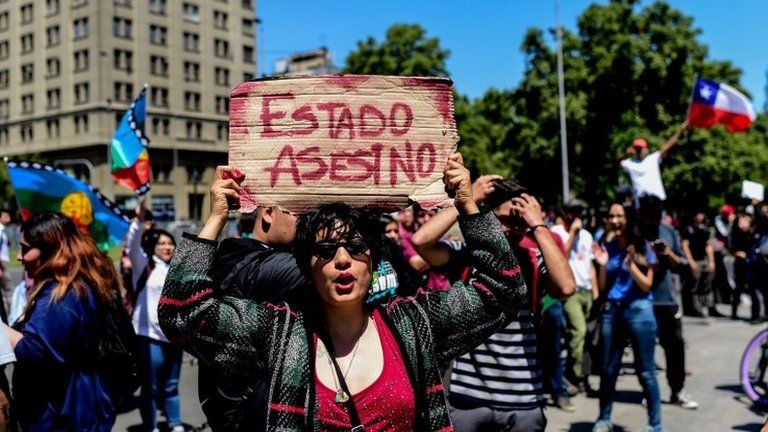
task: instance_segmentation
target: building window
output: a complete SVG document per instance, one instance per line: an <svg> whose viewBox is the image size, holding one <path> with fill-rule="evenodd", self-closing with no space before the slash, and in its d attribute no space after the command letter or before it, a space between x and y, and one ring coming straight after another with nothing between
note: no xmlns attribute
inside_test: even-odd
<svg viewBox="0 0 768 432"><path fill-rule="evenodd" d="M87 37L89 34L89 21L87 17L83 18L77 19L73 21L73 39L79 39Z"/></svg>
<svg viewBox="0 0 768 432"><path fill-rule="evenodd" d="M162 56L152 55L150 58L150 72L152 75L168 77L168 62L167 58Z"/></svg>
<svg viewBox="0 0 768 432"><path fill-rule="evenodd" d="M230 56L229 47L229 42L225 40L219 39L215 39L214 44L214 52L217 57L223 57L227 58Z"/></svg>
<svg viewBox="0 0 768 432"><path fill-rule="evenodd" d="M26 54L31 53L34 49L34 35L31 33L22 35L20 39L21 43L21 54Z"/></svg>
<svg viewBox="0 0 768 432"><path fill-rule="evenodd" d="M46 0L46 15L49 15L47 16L58 14L58 13L60 9L60 0Z"/></svg>
<svg viewBox="0 0 768 432"><path fill-rule="evenodd" d="M88 69L89 65L89 50L78 50L80 51L75 51L73 55L74 59L74 72L84 71Z"/></svg>
<svg viewBox="0 0 768 432"><path fill-rule="evenodd" d="M186 137L190 139L202 139L202 121L186 121Z"/></svg>
<svg viewBox="0 0 768 432"><path fill-rule="evenodd" d="M226 141L228 138L228 125L225 123L219 123L217 126L217 139L220 141Z"/></svg>
<svg viewBox="0 0 768 432"><path fill-rule="evenodd" d="M184 92L184 105L185 109L192 111L200 111L200 99L201 101L200 93L194 92Z"/></svg>
<svg viewBox="0 0 768 432"><path fill-rule="evenodd" d="M161 119L156 117L152 119L152 131L153 135L163 135L168 136L170 133L170 120L166 118Z"/></svg>
<svg viewBox="0 0 768 432"><path fill-rule="evenodd" d="M46 59L46 78L54 78L60 76L60 59L53 57Z"/></svg>
<svg viewBox="0 0 768 432"><path fill-rule="evenodd" d="M114 0L114 4L118 6L121 6L130 8L132 5L132 1L130 0Z"/></svg>
<svg viewBox="0 0 768 432"><path fill-rule="evenodd" d="M56 88L47 90L46 94L47 98L47 109L55 109L60 107L60 89Z"/></svg>
<svg viewBox="0 0 768 432"><path fill-rule="evenodd" d="M242 20L242 33L245 35L251 36L255 34L255 30L254 25L255 21L251 19L245 18L243 19Z"/></svg>
<svg viewBox="0 0 768 432"><path fill-rule="evenodd" d="M227 13L218 10L214 10L213 13L214 27L223 30L227 30L228 24L228 17Z"/></svg>
<svg viewBox="0 0 768 432"><path fill-rule="evenodd" d="M34 65L35 64L31 63L21 65L22 84L31 83L34 79Z"/></svg>
<svg viewBox="0 0 768 432"><path fill-rule="evenodd" d="M183 3L182 8L182 16L184 20L191 22L198 23L199 21L199 8L197 5L189 3Z"/></svg>
<svg viewBox="0 0 768 432"><path fill-rule="evenodd" d="M149 9L150 13L159 14L165 15L166 11L166 0L149 0Z"/></svg>
<svg viewBox="0 0 768 432"><path fill-rule="evenodd" d="M243 46L243 60L244 62L253 64L255 61L254 48L250 46Z"/></svg>
<svg viewBox="0 0 768 432"><path fill-rule="evenodd" d="M58 138L60 135L60 129L59 120L57 119L50 119L46 121L47 130L47 134L48 138Z"/></svg>
<svg viewBox="0 0 768 432"><path fill-rule="evenodd" d="M2 69L4 70L0 70L0 88L7 88L9 85L10 78L10 74L8 69Z"/></svg>
<svg viewBox="0 0 768 432"><path fill-rule="evenodd" d="M26 123L21 125L20 126L20 137L23 142L32 141L34 138L34 131L33 124L31 123Z"/></svg>
<svg viewBox="0 0 768 432"><path fill-rule="evenodd" d="M225 68L219 67L215 67L215 81L217 85L224 86L230 86L229 75L229 70Z"/></svg>
<svg viewBox="0 0 768 432"><path fill-rule="evenodd" d="M151 87L150 94L150 100L153 105L159 107L168 107L168 99L169 99L168 95L169 93L167 88L159 87Z"/></svg>
<svg viewBox="0 0 768 432"><path fill-rule="evenodd" d="M79 104L82 103L88 102L89 96L89 83L79 83L74 85L74 95L75 103Z"/></svg>
<svg viewBox="0 0 768 432"><path fill-rule="evenodd" d="M130 39L132 32L132 20L118 17L113 17L113 36L117 37L122 38Z"/></svg>
<svg viewBox="0 0 768 432"><path fill-rule="evenodd" d="M242 0L242 6L246 8L253 8L253 0Z"/></svg>
<svg viewBox="0 0 768 432"><path fill-rule="evenodd" d="M150 42L154 44L161 45L167 45L167 28L162 26L154 25L150 25Z"/></svg>
<svg viewBox="0 0 768 432"><path fill-rule="evenodd" d="M118 70L122 70L130 73L132 70L132 52L127 50L123 50L115 49L113 55L113 63L114 69Z"/></svg>
<svg viewBox="0 0 768 432"><path fill-rule="evenodd" d="M0 42L0 59L4 60L8 58L9 54L9 42L7 41L4 41Z"/></svg>
<svg viewBox="0 0 768 432"><path fill-rule="evenodd" d="M253 77L255 76L253 72L244 72L243 75L243 81L249 81L255 78Z"/></svg>
<svg viewBox="0 0 768 432"><path fill-rule="evenodd" d="M34 94L26 94L21 96L22 108L22 114L32 114L34 111Z"/></svg>
<svg viewBox="0 0 768 432"><path fill-rule="evenodd" d="M29 3L31 4L22 5L20 9L21 13L21 24L28 24L32 22L33 20L34 15L33 10L33 4Z"/></svg>
<svg viewBox="0 0 768 432"><path fill-rule="evenodd" d="M199 82L200 78L200 67L199 63L189 62L184 62L184 77L185 81L192 82Z"/></svg>
<svg viewBox="0 0 768 432"><path fill-rule="evenodd" d="M184 51L199 52L199 35L194 33L184 32L183 35L183 41Z"/></svg>
<svg viewBox="0 0 768 432"><path fill-rule="evenodd" d="M9 139L8 128L4 126L3 126L1 127L0 128L0 144L6 144L6 146L9 142Z"/></svg>
<svg viewBox="0 0 768 432"><path fill-rule="evenodd" d="M72 6L72 8L76 8L84 6L88 3L88 0L72 0L71 4Z"/></svg>
<svg viewBox="0 0 768 432"><path fill-rule="evenodd" d="M79 114L73 116L73 121L76 134L88 132L88 114Z"/></svg>
<svg viewBox="0 0 768 432"><path fill-rule="evenodd" d="M133 95L133 83L114 82L114 100L124 102L131 102Z"/></svg>
<svg viewBox="0 0 768 432"><path fill-rule="evenodd" d="M9 118L10 116L10 104L8 99L4 99L0 100L0 118L5 119Z"/></svg>
<svg viewBox="0 0 768 432"><path fill-rule="evenodd" d="M0 13L0 31L5 31L9 29L9 13L7 12L2 12L4 13Z"/></svg>
<svg viewBox="0 0 768 432"><path fill-rule="evenodd" d="M219 114L228 114L229 110L229 98L225 96L216 96L216 112Z"/></svg>
<svg viewBox="0 0 768 432"><path fill-rule="evenodd" d="M60 37L61 33L60 30L60 26L57 25L46 28L46 35L47 47L54 47L60 45Z"/></svg>

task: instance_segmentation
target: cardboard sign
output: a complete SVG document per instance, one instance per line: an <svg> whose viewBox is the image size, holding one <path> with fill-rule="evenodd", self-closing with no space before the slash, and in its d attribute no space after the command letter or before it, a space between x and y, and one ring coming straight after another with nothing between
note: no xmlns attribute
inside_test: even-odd
<svg viewBox="0 0 768 432"><path fill-rule="evenodd" d="M761 202L764 201L765 193L765 188L762 184L748 180L744 180L742 184L742 197L752 199L756 199Z"/></svg>
<svg viewBox="0 0 768 432"><path fill-rule="evenodd" d="M429 78L344 75L340 76L307 76L264 79L246 82L234 89L230 99L229 164L243 171L246 176L241 195L241 210L247 213L259 205L277 205L288 210L301 212L325 203L340 201L354 206L391 210L406 207L410 200L431 208L450 204L442 180L442 171L449 155L455 151L458 137L454 120L451 81L446 78Z"/></svg>

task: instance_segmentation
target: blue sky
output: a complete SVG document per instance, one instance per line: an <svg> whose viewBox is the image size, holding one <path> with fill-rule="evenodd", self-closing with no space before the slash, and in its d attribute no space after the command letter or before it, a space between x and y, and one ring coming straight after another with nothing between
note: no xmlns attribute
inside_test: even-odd
<svg viewBox="0 0 768 432"><path fill-rule="evenodd" d="M262 19L259 46L259 73L272 73L276 60L291 53L326 46L335 54L335 64L342 66L348 53L356 48L357 41L370 36L382 41L386 28L395 23L418 23L426 29L429 37L438 37L442 46L451 51L448 68L458 91L479 98L489 87L506 88L515 87L522 77L524 62L519 46L528 27L548 28L554 25L554 0L359 0L296 0L289 2L274 0L257 1L257 16ZM702 29L701 40L710 47L710 58L730 61L743 70L742 85L750 92L757 109L762 112L765 101L766 71L768 67L768 0L742 0L727 2L708 0L668 0L673 6L694 17L696 26ZM577 16L594 0L561 0L561 17L564 27L575 29Z"/></svg>

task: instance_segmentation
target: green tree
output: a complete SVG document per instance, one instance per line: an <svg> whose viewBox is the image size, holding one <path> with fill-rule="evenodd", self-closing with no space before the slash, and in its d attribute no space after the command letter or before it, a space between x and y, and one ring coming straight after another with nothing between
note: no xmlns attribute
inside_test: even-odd
<svg viewBox="0 0 768 432"><path fill-rule="evenodd" d="M579 18L577 33L564 32L564 61L571 187L574 193L595 203L606 203L611 199L620 173L615 161L635 136L645 136L653 149L658 148L685 118L694 77L698 75L739 87L741 71L729 63L707 60L707 47L697 39L701 31L694 26L692 18L660 1L643 8L634 0L612 0L607 4L589 6ZM526 62L524 77L516 89L505 92L491 90L472 104L474 115L464 115L459 126L468 159L480 172L495 168L495 161L506 161L507 168L534 190L552 201L560 197L561 189L556 62L555 49L547 43L543 29L529 29L521 46ZM672 152L661 169L672 202L684 201L700 205L715 205L738 188L745 176L760 181L768 180L768 149L766 145L766 119L762 119L745 134L731 134L720 128L691 131ZM498 101L499 95L506 95L508 102ZM482 137L466 136L480 132Z"/></svg>
<svg viewBox="0 0 768 432"><path fill-rule="evenodd" d="M449 55L449 51L441 48L437 38L427 38L425 29L416 24L397 24L390 27L387 31L385 41L379 42L372 37L358 43L357 50L350 53L346 60L344 73L410 76L448 76L445 63Z"/></svg>

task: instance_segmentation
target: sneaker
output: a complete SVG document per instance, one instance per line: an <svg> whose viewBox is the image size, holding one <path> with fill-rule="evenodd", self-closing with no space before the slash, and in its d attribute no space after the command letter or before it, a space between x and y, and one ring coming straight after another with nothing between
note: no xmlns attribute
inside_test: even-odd
<svg viewBox="0 0 768 432"><path fill-rule="evenodd" d="M182 425L175 425L171 430L171 432L184 432L186 431L184 426Z"/></svg>
<svg viewBox="0 0 768 432"><path fill-rule="evenodd" d="M646 425L639 431L642 432L656 432L657 430L658 429L650 425Z"/></svg>
<svg viewBox="0 0 768 432"><path fill-rule="evenodd" d="M566 412L575 412L575 407L572 403L570 399L570 397L564 395L559 397L558 397L555 403L556 406L562 410Z"/></svg>
<svg viewBox="0 0 768 432"><path fill-rule="evenodd" d="M698 408L699 404L691 398L690 394L689 394L684 390L682 390L676 394L671 397L670 403L678 405L685 409L693 410Z"/></svg>
<svg viewBox="0 0 768 432"><path fill-rule="evenodd" d="M592 432L613 432L613 426L611 422L606 420L600 420L595 423L593 427Z"/></svg>
<svg viewBox="0 0 768 432"><path fill-rule="evenodd" d="M152 432L160 432L160 429L159 428L156 428L152 429Z"/></svg>

